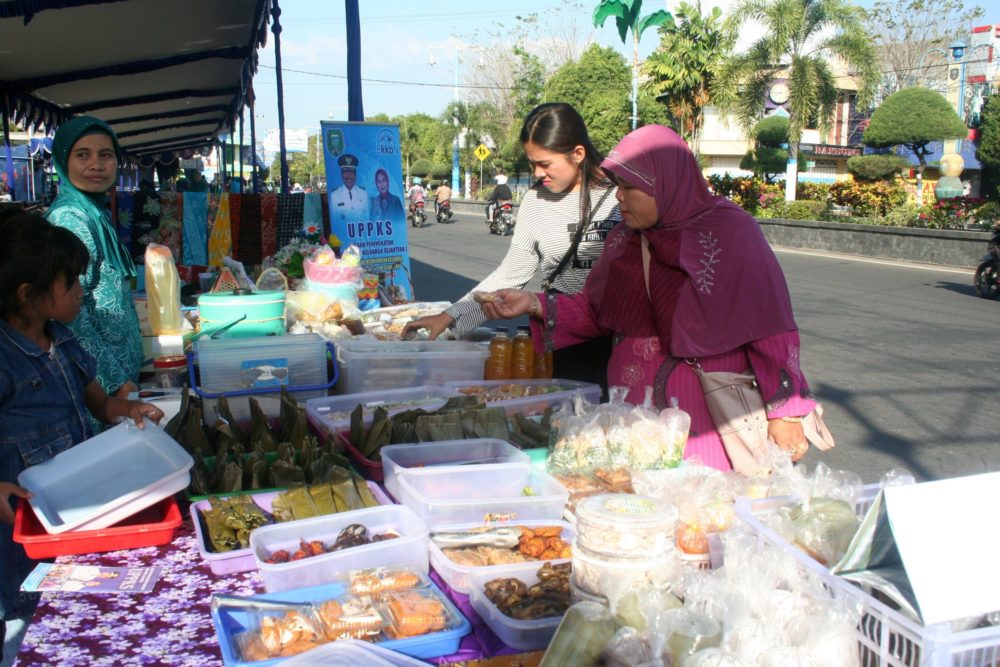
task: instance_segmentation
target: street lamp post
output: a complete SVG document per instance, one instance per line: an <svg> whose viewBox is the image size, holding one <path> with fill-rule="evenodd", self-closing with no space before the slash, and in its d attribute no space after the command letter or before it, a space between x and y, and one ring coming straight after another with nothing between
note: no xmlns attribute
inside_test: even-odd
<svg viewBox="0 0 1000 667"><path fill-rule="evenodd" d="M434 58L433 49L451 49L453 54L454 81L453 88L453 123L455 127L455 137L453 142L451 187L457 192L461 192L460 183L460 139L461 131L459 127L458 108L460 101L460 66L461 62L460 51L483 51L482 47L470 46L462 46L453 42L448 44L431 47L428 60L428 64L433 67L437 64ZM467 173L465 187L466 196L469 196L471 190L468 182L469 178Z"/></svg>

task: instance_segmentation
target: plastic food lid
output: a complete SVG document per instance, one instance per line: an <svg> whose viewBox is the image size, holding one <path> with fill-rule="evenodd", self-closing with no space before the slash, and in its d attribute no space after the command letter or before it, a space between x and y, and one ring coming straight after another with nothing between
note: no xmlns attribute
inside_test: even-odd
<svg viewBox="0 0 1000 667"><path fill-rule="evenodd" d="M578 522L609 525L621 529L662 527L671 531L679 515L677 508L671 503L651 497L627 494L600 494L585 499L576 507L576 515Z"/></svg>
<svg viewBox="0 0 1000 667"><path fill-rule="evenodd" d="M172 369L183 368L187 366L187 360L186 356L179 355L177 356L167 356L155 358L152 363L154 369Z"/></svg>

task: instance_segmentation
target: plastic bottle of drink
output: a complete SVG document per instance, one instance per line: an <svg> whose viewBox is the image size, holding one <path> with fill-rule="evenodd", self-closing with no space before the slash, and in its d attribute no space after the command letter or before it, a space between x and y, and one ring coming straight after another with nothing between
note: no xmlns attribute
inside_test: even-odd
<svg viewBox="0 0 1000 667"><path fill-rule="evenodd" d="M156 335L182 333L182 322L179 277L170 249L164 245L150 244L145 250L145 274L148 310L151 330Z"/></svg>
<svg viewBox="0 0 1000 667"><path fill-rule="evenodd" d="M526 326L518 326L516 334L512 342L512 364L511 377L514 379L533 379L535 374L534 361L534 346L530 334L530 327Z"/></svg>
<svg viewBox="0 0 1000 667"><path fill-rule="evenodd" d="M506 328L495 329L495 334L489 345L490 356L487 360L484 377L488 380L503 380L511 378L511 367L513 347Z"/></svg>
<svg viewBox="0 0 1000 667"><path fill-rule="evenodd" d="M540 349L535 352L534 359L534 379L551 379L553 376L553 355L552 351L546 352Z"/></svg>

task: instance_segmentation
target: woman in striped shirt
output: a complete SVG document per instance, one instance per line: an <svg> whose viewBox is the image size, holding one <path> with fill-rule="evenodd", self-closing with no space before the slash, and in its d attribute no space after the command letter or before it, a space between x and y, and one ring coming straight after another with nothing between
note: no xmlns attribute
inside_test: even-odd
<svg viewBox="0 0 1000 667"><path fill-rule="evenodd" d="M546 103L536 107L526 116L519 138L538 182L526 193L520 204L510 248L499 266L472 290L443 313L414 320L403 333L425 327L433 339L449 328L459 338L487 321L481 305L473 300L472 294L507 288L521 289L540 269L551 291L573 295L581 290L590 271L599 256L608 232L621 220L612 185L600 168L603 157L592 145L582 117L570 104ZM610 338L604 337L582 342L574 347L555 351L553 364L555 377L595 382L604 385L607 361L610 351Z"/></svg>
<svg viewBox="0 0 1000 667"><path fill-rule="evenodd" d="M733 468L707 407L699 380L689 362L698 362L705 371L753 372L766 405L769 437L799 459L808 448L801 420L817 406L799 364L799 337L783 272L754 218L728 200L711 195L691 150L675 132L655 124L634 131L624 138L601 164L615 182L623 223L609 234L602 257L579 294L554 298L517 290L502 290L483 308L490 317L507 318L530 312L536 342L551 331L556 348L597 335L613 334L615 342L608 369L609 385L629 387L628 402L642 404L647 386L653 386L656 407L665 408L673 396L692 419L685 456L724 471Z"/></svg>

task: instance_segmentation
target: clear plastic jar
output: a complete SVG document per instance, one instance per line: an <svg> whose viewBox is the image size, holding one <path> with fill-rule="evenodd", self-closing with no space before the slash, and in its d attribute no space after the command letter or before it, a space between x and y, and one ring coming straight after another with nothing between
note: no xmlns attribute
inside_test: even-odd
<svg viewBox="0 0 1000 667"><path fill-rule="evenodd" d="M167 388L183 387L187 378L188 370L187 357L182 355L177 356L168 356L156 358L153 361L154 376L156 385L160 387Z"/></svg>

